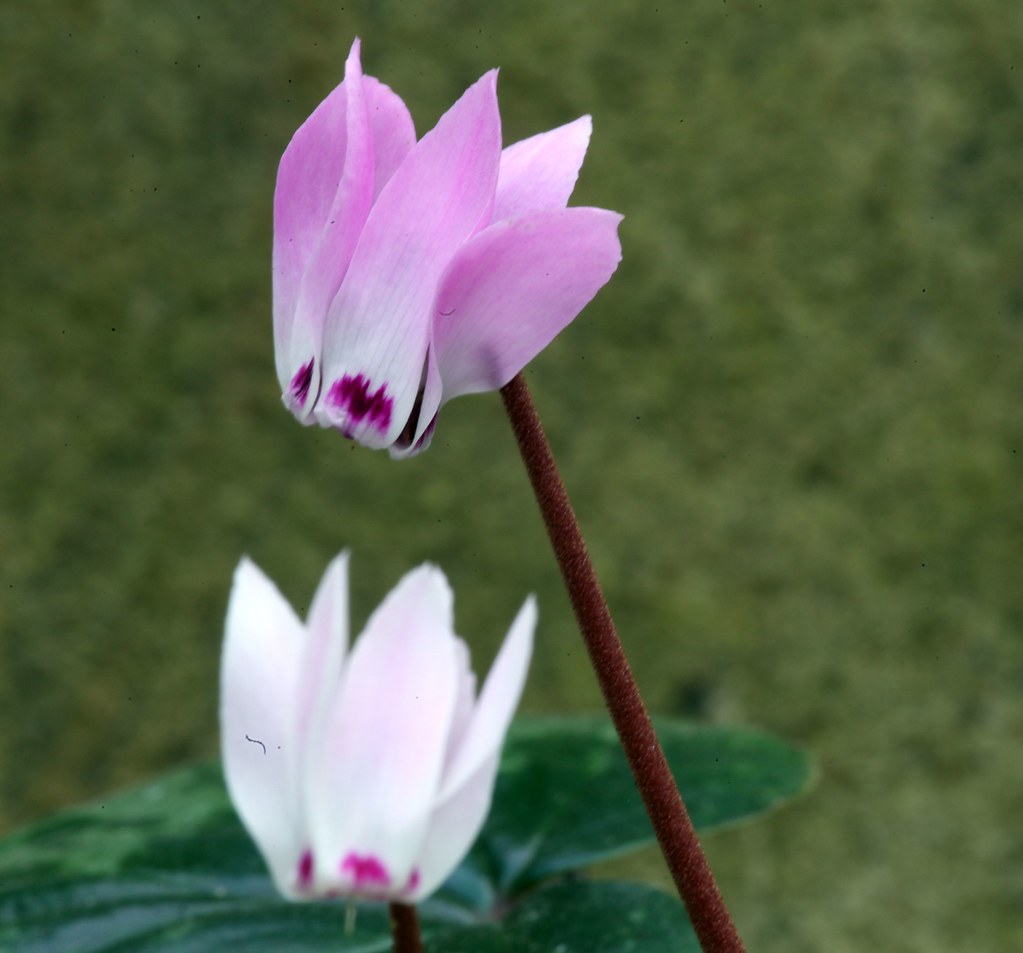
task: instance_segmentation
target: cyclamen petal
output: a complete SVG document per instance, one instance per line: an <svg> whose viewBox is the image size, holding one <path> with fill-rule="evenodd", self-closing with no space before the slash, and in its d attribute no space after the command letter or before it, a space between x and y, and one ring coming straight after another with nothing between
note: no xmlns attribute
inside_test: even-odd
<svg viewBox="0 0 1023 953"><path fill-rule="evenodd" d="M588 146L592 130L592 117L584 116L568 124L518 142L504 149L501 158L493 220L498 221L536 212L555 210L566 206L576 183Z"/></svg>
<svg viewBox="0 0 1023 953"><path fill-rule="evenodd" d="M439 794L442 799L453 796L476 772L482 764L499 752L524 686L533 647L533 635L537 620L537 607L534 599L529 597L514 620L511 627L486 679L460 739L457 751L453 753L445 773L444 786Z"/></svg>
<svg viewBox="0 0 1023 953"><path fill-rule="evenodd" d="M500 758L496 754L478 767L476 772L450 797L439 805L432 814L420 852L418 883L409 891L409 902L417 902L435 891L444 881L472 845L489 811Z"/></svg>
<svg viewBox="0 0 1023 953"><path fill-rule="evenodd" d="M308 422L320 391L322 342L327 311L344 277L373 202L416 141L413 124L405 104L387 86L361 72L359 40L355 41L346 63L344 80L320 105L296 133L281 159L275 194L273 264L275 345L277 369L285 404L304 422Z"/></svg>
<svg viewBox="0 0 1023 953"><path fill-rule="evenodd" d="M321 371L319 357L326 311L346 271L372 202L372 147L359 58L359 46L357 41L346 63L345 80L299 130L282 159L275 198L274 285L278 375L285 404L305 423L319 395Z"/></svg>
<svg viewBox="0 0 1023 953"><path fill-rule="evenodd" d="M347 652L347 554L330 564L314 599L307 624L301 623L272 583L246 558L238 568L228 611L221 674L221 726L225 779L237 812L262 853L280 892L291 900L341 895L413 902L437 889L473 843L489 808L501 746L525 681L536 618L532 597L518 614L477 700L466 646L453 630L453 596L441 571L428 564L406 575L373 614L351 652Z"/></svg>
<svg viewBox="0 0 1023 953"><path fill-rule="evenodd" d="M496 72L490 72L468 90L412 150L386 186L370 213L346 277L328 311L324 337L324 361L327 386L317 417L370 447L387 447L397 442L412 412L424 368L437 283L449 261L491 211L500 158L500 128L496 96ZM355 401L346 390L346 381L365 381Z"/></svg>
<svg viewBox="0 0 1023 953"><path fill-rule="evenodd" d="M433 341L445 398L501 388L575 317L616 268L621 256L617 230L621 216L603 209L569 208L504 220L479 233L459 250L441 281Z"/></svg>
<svg viewBox="0 0 1023 953"><path fill-rule="evenodd" d="M221 665L220 720L223 764L228 791L243 822L263 852L278 889L287 894L292 891L292 872L303 851L302 811L296 783L294 753L302 741L295 733L298 704L296 696L305 637L304 627L271 581L249 559L243 559L235 574L227 617Z"/></svg>
<svg viewBox="0 0 1023 953"><path fill-rule="evenodd" d="M389 877L403 885L411 873L440 782L458 691L457 652L452 624L452 596L441 573L433 567L425 566L407 575L374 613L354 649L325 726L321 783L310 794L309 809L313 841L330 856L345 857L350 851L385 859Z"/></svg>
<svg viewBox="0 0 1023 953"><path fill-rule="evenodd" d="M616 214L570 217L556 236L530 242L531 256L515 250L516 265L499 267L506 227L565 209L589 143L592 121L586 116L502 149L494 70L475 83L418 143L405 104L378 80L362 74L358 39L346 62L345 78L299 129L281 160L276 190L273 278L276 365L284 402L300 421L333 428L368 447L387 448L395 458L416 454L429 445L441 405L459 394L500 388L569 323L612 275L620 258ZM495 293L522 286L497 312L481 307L466 281ZM498 251L481 256L479 240Z"/></svg>

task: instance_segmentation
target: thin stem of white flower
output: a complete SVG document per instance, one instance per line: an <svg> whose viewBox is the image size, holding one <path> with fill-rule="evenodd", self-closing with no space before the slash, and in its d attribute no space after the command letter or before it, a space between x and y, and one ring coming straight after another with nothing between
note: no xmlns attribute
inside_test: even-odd
<svg viewBox="0 0 1023 953"><path fill-rule="evenodd" d="M423 953L423 947L420 934L418 918L415 906L401 903L390 903L389 909L394 947L394 953Z"/></svg>

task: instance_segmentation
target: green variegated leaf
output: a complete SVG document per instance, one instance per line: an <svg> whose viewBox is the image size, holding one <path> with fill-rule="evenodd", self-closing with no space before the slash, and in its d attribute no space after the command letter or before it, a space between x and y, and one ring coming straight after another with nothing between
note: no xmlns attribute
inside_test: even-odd
<svg viewBox="0 0 1023 953"><path fill-rule="evenodd" d="M352 932L345 931L346 907L340 902L289 905L276 895L258 854L235 816L216 764L180 770L141 788L60 813L0 842L0 949L28 953L140 953L144 951L342 951L369 953L391 949L386 909L360 903ZM587 882L574 877L533 889L539 883L650 843L653 835L612 731L604 720L532 718L516 722L506 746L491 814L474 850L439 893L420 907L424 936L431 948L452 953L490 953L503 950L605 953L697 949L679 901L642 885ZM805 787L810 773L805 755L764 733L662 722L658 729L697 826L706 829L749 817L781 802Z"/></svg>

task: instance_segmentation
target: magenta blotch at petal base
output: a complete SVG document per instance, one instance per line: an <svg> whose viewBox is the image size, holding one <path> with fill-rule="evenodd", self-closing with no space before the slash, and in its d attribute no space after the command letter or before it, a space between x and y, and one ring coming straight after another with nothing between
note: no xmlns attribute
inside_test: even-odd
<svg viewBox="0 0 1023 953"><path fill-rule="evenodd" d="M300 407L304 407L307 399L312 379L315 359L311 359L297 371L289 386L289 393L293 401Z"/></svg>
<svg viewBox="0 0 1023 953"><path fill-rule="evenodd" d="M367 887L378 886L387 887L391 879L384 864L376 857L372 855L361 856L352 851L345 857L340 866L341 873L351 875L356 889L363 889Z"/></svg>
<svg viewBox="0 0 1023 953"><path fill-rule="evenodd" d="M303 853L300 858L298 866L298 882L299 888L304 890L312 887L314 863L312 851L307 848Z"/></svg>
<svg viewBox="0 0 1023 953"><path fill-rule="evenodd" d="M370 394L371 382L360 373L354 377L346 375L332 385L327 396L327 402L331 407L344 412L348 416L344 430L350 430L367 419L381 432L386 432L391 421L393 401L387 394L387 388L385 383Z"/></svg>

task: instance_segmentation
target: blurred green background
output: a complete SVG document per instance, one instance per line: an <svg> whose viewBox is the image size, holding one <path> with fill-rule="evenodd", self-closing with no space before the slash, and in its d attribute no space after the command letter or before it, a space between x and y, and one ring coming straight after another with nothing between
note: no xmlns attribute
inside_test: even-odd
<svg viewBox="0 0 1023 953"><path fill-rule="evenodd" d="M484 667L526 592L538 592L542 625L525 710L590 711L601 706L497 395L458 400L444 411L432 450L403 465L296 422L280 407L270 345L269 250L275 165L292 132L338 79L353 35L364 36L364 66L406 98L421 134L485 69L498 64L506 143L591 111L596 132L574 201L623 211L624 261L614 281L527 373L640 682L656 711L765 726L816 752L821 780L812 795L766 821L709 838L707 848L751 951L1011 949L1023 940L1023 646L1023 347L1023 11L1000 0L640 4L632 0L469 3L57 0L0 6L0 286L2 290L0 484L0 829L216 751L217 662L230 573L246 552L303 608L330 556L350 545L358 621L408 568L427 558L442 564L456 587L459 624ZM653 853L632 872L666 883Z"/></svg>

